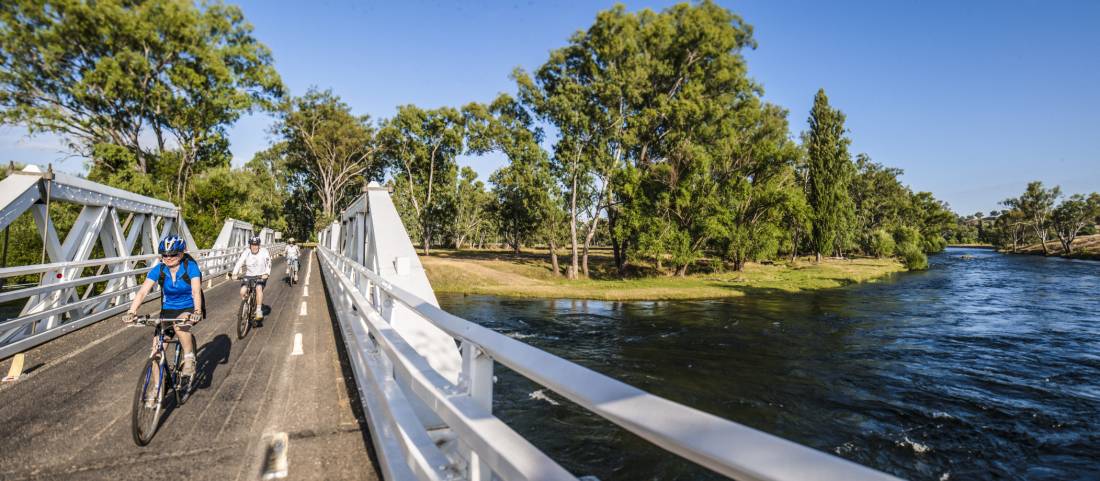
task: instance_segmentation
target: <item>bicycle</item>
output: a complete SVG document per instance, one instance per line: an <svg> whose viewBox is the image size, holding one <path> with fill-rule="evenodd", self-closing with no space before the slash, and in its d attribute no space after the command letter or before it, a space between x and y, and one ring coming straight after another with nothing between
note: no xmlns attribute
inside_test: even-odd
<svg viewBox="0 0 1100 481"><path fill-rule="evenodd" d="M135 319L133 324L154 327L153 348L138 381L132 407L132 433L135 443L139 446L145 446L151 441L158 427L163 406L166 386L171 386L174 394L177 406L182 406L192 394L194 378L181 375L183 359L183 349L175 335L173 325L185 323L187 319L165 319L142 316ZM197 337L192 332L193 346L198 346Z"/></svg>
<svg viewBox="0 0 1100 481"><path fill-rule="evenodd" d="M237 331L238 339L242 339L247 335L253 324L252 320L256 307L256 286L262 277L259 276L249 276L244 278L247 284L247 295L242 301L238 313Z"/></svg>
<svg viewBox="0 0 1100 481"><path fill-rule="evenodd" d="M299 263L299 259L295 258L296 259L288 259L287 262L288 275L287 280L288 285L295 285L298 281Z"/></svg>

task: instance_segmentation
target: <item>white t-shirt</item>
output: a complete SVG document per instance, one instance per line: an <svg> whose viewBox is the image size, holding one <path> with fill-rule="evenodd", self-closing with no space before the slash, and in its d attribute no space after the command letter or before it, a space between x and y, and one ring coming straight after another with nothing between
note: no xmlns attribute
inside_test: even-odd
<svg viewBox="0 0 1100 481"><path fill-rule="evenodd" d="M295 259L299 258L300 254L300 248L296 245L290 245L286 247L285 255L289 259Z"/></svg>
<svg viewBox="0 0 1100 481"><path fill-rule="evenodd" d="M255 276L270 275L271 269L271 259L269 253L266 248L260 247L257 253L253 254L250 248L246 249L235 265L233 272L236 273L241 272L242 265L244 267L243 276Z"/></svg>

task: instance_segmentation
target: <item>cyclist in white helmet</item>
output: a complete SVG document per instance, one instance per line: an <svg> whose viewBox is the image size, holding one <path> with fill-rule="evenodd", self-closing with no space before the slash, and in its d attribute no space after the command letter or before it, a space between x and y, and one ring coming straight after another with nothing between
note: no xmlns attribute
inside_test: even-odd
<svg viewBox="0 0 1100 481"><path fill-rule="evenodd" d="M261 247L261 237L255 236L249 239L249 249L244 252L236 263L232 272L234 277L242 280L240 294L242 299L246 299L248 278L256 279L256 311L253 316L255 320L262 321L263 289L271 271L271 257L266 248Z"/></svg>
<svg viewBox="0 0 1100 481"><path fill-rule="evenodd" d="M297 283L297 272L299 268L300 249L294 238L289 238L287 244L285 255L287 260L286 273L290 275L293 267L294 272L292 281Z"/></svg>

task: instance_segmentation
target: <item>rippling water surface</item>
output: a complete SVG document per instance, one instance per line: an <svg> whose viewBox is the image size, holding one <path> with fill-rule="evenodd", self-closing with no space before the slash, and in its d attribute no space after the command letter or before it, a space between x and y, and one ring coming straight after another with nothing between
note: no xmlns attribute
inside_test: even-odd
<svg viewBox="0 0 1100 481"><path fill-rule="evenodd" d="M754 291L744 298L716 301L615 302L560 300L524 300L443 294L439 299L446 310L661 396L908 479L1100 479L1100 263L1028 256L1007 256L980 249L951 249L932 258L930 271L900 274L884 282L805 294ZM499 366L494 406L496 414L577 475L594 475L604 481L721 479L717 475L664 452Z"/></svg>

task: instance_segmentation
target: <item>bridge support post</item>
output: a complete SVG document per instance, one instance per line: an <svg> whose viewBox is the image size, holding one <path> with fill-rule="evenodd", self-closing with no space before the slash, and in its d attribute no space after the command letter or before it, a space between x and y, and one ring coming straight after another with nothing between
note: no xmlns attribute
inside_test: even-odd
<svg viewBox="0 0 1100 481"><path fill-rule="evenodd" d="M493 361L491 357L475 345L467 341L463 341L461 347L462 367L460 384L464 384L467 391L467 395L488 412L492 413L493 373ZM467 454L469 471L468 476L469 481L491 481L492 473L489 466L474 450L470 449Z"/></svg>

